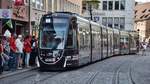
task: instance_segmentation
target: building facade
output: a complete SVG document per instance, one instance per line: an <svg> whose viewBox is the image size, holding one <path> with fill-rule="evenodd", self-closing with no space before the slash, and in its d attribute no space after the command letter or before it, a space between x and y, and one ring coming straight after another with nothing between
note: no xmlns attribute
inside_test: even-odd
<svg viewBox="0 0 150 84"><path fill-rule="evenodd" d="M39 27L40 19L42 16L43 15L47 13L47 7L48 3L46 2L49 0L31 0L30 5L30 24L31 22L30 27L30 34L34 36L38 37L38 33Z"/></svg>
<svg viewBox="0 0 150 84"><path fill-rule="evenodd" d="M82 0L48 0L48 11L53 11L51 12L59 11L72 12L74 13L81 14L82 8Z"/></svg>
<svg viewBox="0 0 150 84"><path fill-rule="evenodd" d="M140 41L147 41L148 42L150 38L150 1L149 3L137 4L135 7L135 24L134 22L135 27L134 25L135 30L139 30L139 37Z"/></svg>
<svg viewBox="0 0 150 84"><path fill-rule="evenodd" d="M100 0L99 7L96 11L95 9L91 12L93 13L93 17L94 21L95 21L106 26L113 28L117 28L117 29L129 31L133 31L134 27L134 13L135 1L133 0ZM88 16L89 13L86 13L85 16Z"/></svg>
<svg viewBox="0 0 150 84"><path fill-rule="evenodd" d="M71 12L79 14L81 14L82 8L82 0L32 0L31 3L31 7L30 12L31 10L30 18L31 16L30 20L31 18L31 23L30 28L31 26L30 31L32 32L29 32L33 35L38 36L39 23L40 19L42 16L43 15L49 12L56 12L60 11L63 12L63 11L67 12Z"/></svg>
<svg viewBox="0 0 150 84"><path fill-rule="evenodd" d="M11 18L7 18L7 19L0 18L0 27L4 27L1 31L3 34L7 29L11 31L11 33L16 33L17 35L21 34L25 36L28 34L38 36L38 32L40 19L42 16L43 15L49 12L63 11L67 12L71 12L79 14L81 14L82 8L82 0L24 0L24 5L18 6L14 5L15 1L16 0L0 0L0 9L7 9L11 10ZM13 28L8 28L8 26L4 24L9 21L10 19L12 22Z"/></svg>
<svg viewBox="0 0 150 84"><path fill-rule="evenodd" d="M3 34L7 29L12 33L14 33L18 35L20 34L24 34L22 35L29 33L28 22L28 6L26 5L27 3L26 1L24 2L25 4L24 6L15 6L14 4L14 0L1 0L0 3L0 8L2 11L5 10L7 11L3 12L2 17L3 15L6 16L10 14L10 17L9 18L5 17L6 18L0 18L0 21L1 25L0 23L1 30L1 34ZM7 21L10 21L10 25L12 25L12 27L10 28L11 27L5 24L9 22ZM10 10L10 12L6 12L9 10Z"/></svg>

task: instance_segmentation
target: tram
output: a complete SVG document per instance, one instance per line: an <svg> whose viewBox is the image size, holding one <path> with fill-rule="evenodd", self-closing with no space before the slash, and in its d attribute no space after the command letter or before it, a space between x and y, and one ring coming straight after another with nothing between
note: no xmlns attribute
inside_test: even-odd
<svg viewBox="0 0 150 84"><path fill-rule="evenodd" d="M56 12L54 13L46 14L42 17L40 22L39 37L39 56L40 69L43 70L58 70L68 68L77 67L90 63L104 59L110 57L122 54L123 55L125 54L136 53L136 46L135 42L134 37L131 33L115 29L109 28L83 18L75 14L67 12Z"/></svg>

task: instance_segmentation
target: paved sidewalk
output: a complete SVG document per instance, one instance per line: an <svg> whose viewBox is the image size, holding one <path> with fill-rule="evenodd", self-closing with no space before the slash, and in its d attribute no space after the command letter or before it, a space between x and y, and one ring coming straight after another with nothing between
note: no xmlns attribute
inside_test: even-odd
<svg viewBox="0 0 150 84"><path fill-rule="evenodd" d="M18 74L29 71L36 69L38 68L36 67L32 67L30 68L24 68L20 70L12 71L5 71L1 73L3 74L0 74L0 79L3 78L8 77L13 75Z"/></svg>

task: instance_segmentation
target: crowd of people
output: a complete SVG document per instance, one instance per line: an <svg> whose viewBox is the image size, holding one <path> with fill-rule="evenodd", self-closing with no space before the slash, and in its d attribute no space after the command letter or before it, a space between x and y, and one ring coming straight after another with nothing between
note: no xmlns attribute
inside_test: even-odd
<svg viewBox="0 0 150 84"><path fill-rule="evenodd" d="M38 56L37 48L38 50L37 39L36 40L35 36L31 36L29 35L24 37L21 35L11 34L11 36L3 36L1 37L0 46L0 73L1 73L6 70L7 71L16 71L18 69L28 68L32 66L35 66L36 64L37 54Z"/></svg>

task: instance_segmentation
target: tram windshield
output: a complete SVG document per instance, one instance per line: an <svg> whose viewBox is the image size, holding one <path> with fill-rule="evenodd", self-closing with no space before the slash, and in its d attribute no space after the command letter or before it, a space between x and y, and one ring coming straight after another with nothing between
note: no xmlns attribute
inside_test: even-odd
<svg viewBox="0 0 150 84"><path fill-rule="evenodd" d="M47 18L42 20L46 22L42 22L42 28L40 32L40 48L55 49L64 49L66 34L68 26L67 21L69 20L66 18Z"/></svg>

